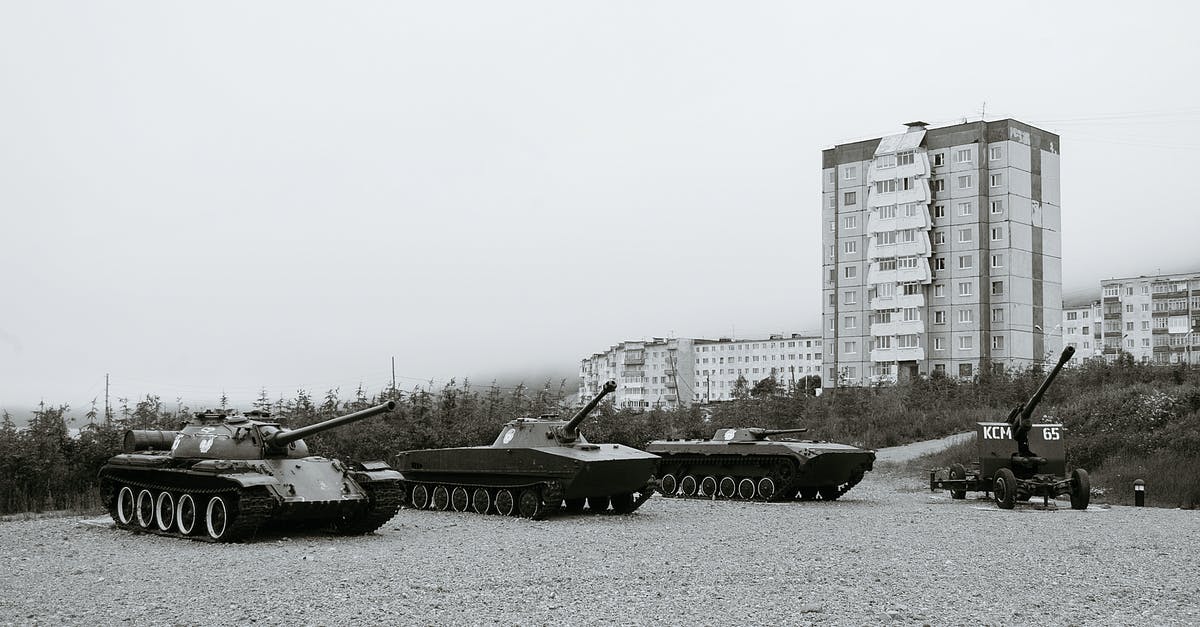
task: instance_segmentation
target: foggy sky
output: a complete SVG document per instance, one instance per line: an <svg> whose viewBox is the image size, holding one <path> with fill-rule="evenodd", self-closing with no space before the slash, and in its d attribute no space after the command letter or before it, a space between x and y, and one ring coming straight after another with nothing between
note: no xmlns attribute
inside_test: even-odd
<svg viewBox="0 0 1200 627"><path fill-rule="evenodd" d="M104 373L113 375L112 395L212 405L223 391L236 400L340 388L344 397L360 384L375 392L390 380L393 356L401 387L458 377L572 375L582 358L623 340L666 335L707 337L815 331L820 327L820 150L839 143L903 131L902 123L920 119L939 127L968 119L1012 117L1062 135L1063 291L1097 290L1101 278L1200 268L1200 221L1188 190L1200 141L1195 4L1183 3L1130 12L1117 3L912 3L504 2L0 2L0 408L69 402L77 412L104 392Z"/></svg>

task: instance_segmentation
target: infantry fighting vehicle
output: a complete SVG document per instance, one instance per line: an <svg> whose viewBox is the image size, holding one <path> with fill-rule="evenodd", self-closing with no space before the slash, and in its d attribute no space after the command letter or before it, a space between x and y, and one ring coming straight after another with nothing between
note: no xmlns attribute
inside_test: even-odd
<svg viewBox="0 0 1200 627"><path fill-rule="evenodd" d="M403 474L409 499L407 505L416 509L471 511L540 519L562 508L573 513L588 509L594 511L632 512L653 494L658 457L623 445L589 443L579 431L579 425L595 408L603 397L616 389L616 383L609 380L598 395L568 421L557 420L555 415L515 419L505 424L494 443L485 446L404 451L395 458L395 468Z"/></svg>
<svg viewBox="0 0 1200 627"><path fill-rule="evenodd" d="M1032 414L1058 373L1074 353L1075 349L1068 346L1062 353L1057 364L1030 399L1014 408L1005 422L977 422L978 461L972 462L970 469L956 462L947 469L930 471L930 490L948 489L953 499L964 499L968 491L991 492L996 505L1003 509L1012 509L1018 501L1027 501L1036 496L1043 497L1043 506L1049 506L1049 499L1068 494L1072 509L1086 509L1090 500L1090 479L1086 470L1077 468L1067 475L1064 440L1065 430L1062 424L1052 421L1032 423Z"/></svg>
<svg viewBox="0 0 1200 627"><path fill-rule="evenodd" d="M718 430L710 440L659 440L650 443L646 451L660 455L661 492L666 496L778 501L795 499L808 500L836 500L861 481L865 473L873 468L875 452L843 444L809 440L773 440L772 436L803 432L807 429L726 428Z"/></svg>
<svg viewBox="0 0 1200 627"><path fill-rule="evenodd" d="M382 462L350 463L309 455L304 437L393 410L395 401L290 431L270 420L268 411L253 411L242 414L225 410L201 412L177 431L131 430L124 435L124 452L109 459L99 473L102 496L111 515L119 528L222 542L241 540L252 536L262 523L279 520L326 521L340 534L364 534L375 530L397 513L403 497L400 475Z"/></svg>

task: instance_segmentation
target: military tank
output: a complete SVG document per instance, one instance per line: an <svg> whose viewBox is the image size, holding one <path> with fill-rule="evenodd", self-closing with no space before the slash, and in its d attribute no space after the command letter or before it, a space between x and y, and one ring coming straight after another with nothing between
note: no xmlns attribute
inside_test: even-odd
<svg viewBox="0 0 1200 627"><path fill-rule="evenodd" d="M752 428L720 428L710 440L660 440L651 442L646 450L663 457L660 467L661 494L668 496L775 501L793 500L836 500L861 481L867 471L873 469L874 451L830 442L807 440L775 440L771 437L803 432L807 429L768 429Z"/></svg>
<svg viewBox="0 0 1200 627"><path fill-rule="evenodd" d="M335 531L344 534L364 534L375 530L396 514L404 497L400 474L382 462L348 463L311 455L301 438L394 410L394 400L381 405L293 430L284 429L269 417L269 412L255 410L243 414L226 410L199 412L178 431L130 430L124 436L124 452L109 459L99 472L101 495L118 528L220 542L239 541L253 536L262 523L286 520L330 523Z"/></svg>
<svg viewBox="0 0 1200 627"><path fill-rule="evenodd" d="M410 497L406 506L418 510L448 510L541 519L560 510L572 513L583 511L629 513L635 510L651 496L656 485L654 475L659 457L621 444L590 444L579 431L579 425L595 408L603 397L616 389L616 383L609 380L599 394L567 421L559 420L556 415L545 415L539 418L519 418L506 423L492 444L483 446L404 451L395 457L394 466L404 477L405 488Z"/></svg>

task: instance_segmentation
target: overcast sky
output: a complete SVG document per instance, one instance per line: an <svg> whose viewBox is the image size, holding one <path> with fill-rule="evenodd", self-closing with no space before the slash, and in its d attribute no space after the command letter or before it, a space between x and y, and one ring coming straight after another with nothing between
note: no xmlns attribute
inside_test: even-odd
<svg viewBox="0 0 1200 627"><path fill-rule="evenodd" d="M1200 268L1200 219L1191 189L1200 142L1196 3L1165 3L1131 10L1129 3L467 2L65 2L0 0L0 407L103 401L105 373L112 373L112 397L154 394L204 407L226 392L236 400L328 390L379 389L391 378L391 357L403 388L432 379L574 373L580 359L623 340L668 335L706 337L816 331L820 314L820 150L839 143L903 131L902 123L919 119L940 126L980 117L1019 119L1062 135L1063 290L1097 289L1101 278Z"/></svg>

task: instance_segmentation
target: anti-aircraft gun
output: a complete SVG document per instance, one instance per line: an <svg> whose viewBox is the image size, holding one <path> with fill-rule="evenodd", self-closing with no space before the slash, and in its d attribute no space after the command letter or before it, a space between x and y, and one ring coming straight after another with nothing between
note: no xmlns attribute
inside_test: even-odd
<svg viewBox="0 0 1200 627"><path fill-rule="evenodd" d="M396 455L394 465L403 475L410 498L407 505L418 510L448 510L542 519L561 509L569 513L582 512L585 506L592 512L631 513L650 497L658 485L654 477L658 461L657 456L620 444L592 444L580 433L579 427L605 396L616 390L616 381L608 381L591 401L564 422L553 414L532 418L517 418L505 423L492 445L406 451Z"/></svg>
<svg viewBox="0 0 1200 627"><path fill-rule="evenodd" d="M1067 474L1064 438L1066 430L1061 423L1050 421L1033 423L1033 414L1049 387L1076 350L1069 345L1061 354L1057 363L1030 398L1013 409L1004 422L977 422L978 460L968 468L961 464L952 464L946 471L934 470L930 472L930 489L949 489L952 499L963 499L968 491L990 492L998 507L1011 510L1018 501L1026 501L1037 496L1043 497L1043 505L1048 507L1051 498L1069 494L1072 509L1086 509L1090 500L1090 480L1086 470L1077 468ZM1031 439L1038 452L1032 451Z"/></svg>
<svg viewBox="0 0 1200 627"><path fill-rule="evenodd" d="M348 463L310 455L303 438L394 410L394 400L373 407L289 431L271 419L268 411L254 410L243 414L228 410L202 411L176 431L130 430L124 436L124 453L112 457L100 470L101 495L118 527L166 535L189 536L221 542L235 541L252 536L261 524L278 520L328 521L339 534L364 534L375 530L394 515L404 499L399 474L383 462Z"/></svg>

